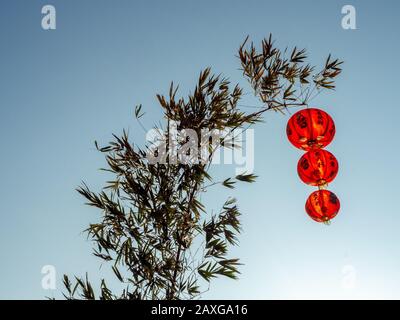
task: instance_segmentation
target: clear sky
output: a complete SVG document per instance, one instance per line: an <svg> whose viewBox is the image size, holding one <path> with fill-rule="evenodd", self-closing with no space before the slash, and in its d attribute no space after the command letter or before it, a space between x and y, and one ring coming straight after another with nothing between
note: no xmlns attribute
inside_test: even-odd
<svg viewBox="0 0 400 320"><path fill-rule="evenodd" d="M124 128L129 129L132 141L144 141L144 134L132 117L135 104L142 103L147 114L143 121L149 129L162 116L154 94L167 92L171 80L180 84L181 94L186 95L194 85L200 70L208 66L244 86L246 94L242 104L253 105L258 103L240 72L235 52L247 34L257 42L272 32L279 47L296 46L308 48L312 64L322 64L329 53L345 60L344 71L337 84L337 92L322 94L312 104L324 108L335 119L337 131L335 140L328 148L340 161L340 173L330 187L341 199L342 210L330 226L314 223L304 212L305 199L314 189L303 184L297 176L296 165L302 153L287 142L285 128L288 117L277 113L266 113L266 122L255 126L255 173L260 176L256 184L217 194L210 190L206 198L210 209L218 210L225 196L233 195L238 198L243 217L243 233L240 237L240 247L232 249L232 256L239 256L244 264L239 282L226 279L215 280L205 298L252 298L256 299L311 298L400 298L399 126L400 110L398 105L400 5L398 1L210 1L130 1L2 0L0 4L0 178L0 253L0 298L29 298L60 297L62 273L83 276L87 270L94 280L109 273L91 253L91 245L82 232L90 222L98 221L99 212L84 205L84 200L73 190L84 180L97 191L107 177L97 169L105 165L103 157L95 151L93 140L105 143ZM45 31L41 28L41 7L46 4L53 4L57 11L57 30ZM355 5L357 15L357 30L344 30L341 26L341 7L347 4ZM55 265L59 287L53 291L43 290L41 268L45 265ZM212 169L231 175L235 174L233 166L219 166ZM344 286L350 270L355 282L351 289Z"/></svg>

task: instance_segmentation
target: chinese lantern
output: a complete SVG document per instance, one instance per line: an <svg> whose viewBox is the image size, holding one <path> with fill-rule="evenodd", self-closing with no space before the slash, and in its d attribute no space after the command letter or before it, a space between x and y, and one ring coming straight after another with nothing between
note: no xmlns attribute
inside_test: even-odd
<svg viewBox="0 0 400 320"><path fill-rule="evenodd" d="M313 149L304 154L299 160L297 168L298 174L301 180L305 183L309 185L322 187L334 180L338 172L338 162L334 155L326 150L320 149Z"/></svg>
<svg viewBox="0 0 400 320"><path fill-rule="evenodd" d="M287 135L290 142L296 147L306 151L313 149L326 147L333 139L335 134L335 125L331 117L327 113L322 110L314 108L308 108L296 112L289 120L287 126Z"/></svg>
<svg viewBox="0 0 400 320"><path fill-rule="evenodd" d="M317 190L311 194L307 200L305 207L307 214L314 220L318 222L323 222L327 223L336 216L340 208L340 202L336 195L332 192L327 190Z"/></svg>
<svg viewBox="0 0 400 320"><path fill-rule="evenodd" d="M299 160L297 168L298 174L301 180L308 185L316 186L320 189L311 194L307 199L305 207L307 213L314 221L327 223L336 216L340 208L340 202L336 195L330 191L323 189L327 184L334 180L338 172L338 163L334 155L323 149L333 140L335 133L335 125L331 117L325 111L314 108L308 108L296 112L289 120L287 126L287 135L290 142L297 148L307 151Z"/></svg>

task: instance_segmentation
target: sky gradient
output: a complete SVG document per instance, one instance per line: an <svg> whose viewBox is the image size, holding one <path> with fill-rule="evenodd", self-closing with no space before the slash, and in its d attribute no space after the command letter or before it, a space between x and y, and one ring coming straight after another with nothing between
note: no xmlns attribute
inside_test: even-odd
<svg viewBox="0 0 400 320"><path fill-rule="evenodd" d="M111 273L91 253L91 245L81 231L100 217L98 211L86 205L75 189L83 180L98 191L108 177L98 170L105 165L104 159L94 148L94 139L104 144L125 128L129 130L132 141L144 142L144 134L133 118L133 107L141 102L146 113L144 124L149 128L161 118L161 110L155 99L155 93L167 93L171 80L180 85L180 94L185 96L194 87L199 71L208 66L244 87L243 105L260 105L242 76L236 55L238 47L248 34L257 43L271 32L279 47L306 47L312 64L322 65L329 53L345 61L336 91L322 94L311 103L328 111L335 121L337 133L334 142L328 148L338 159L341 171L329 188L341 199L342 210L329 227L315 223L304 212L304 201L314 189L303 184L297 176L296 167L302 152L293 148L287 140L285 130L288 117L277 113L266 113L265 122L255 126L255 173L260 177L255 184L240 186L237 190L214 193L211 189L205 197L209 208L218 209L228 195L237 197L242 214L243 228L239 247L232 250L232 256L240 257L243 263L240 280L217 279L203 298L238 299L355 298L400 299L400 268L399 155L399 129L400 109L397 102L400 46L398 39L400 5L398 1L239 1L148 1L62 0L42 1L2 0L0 4L0 130L1 142L0 225L0 298L41 299L47 296L60 298L62 274L84 276L86 270L93 280ZM46 31L41 28L41 7L46 4L53 4L57 11L57 30ZM58 288L52 292L41 287L41 267L53 264L57 269ZM351 3L357 10L357 30L344 30L341 26L341 7ZM345 266L352 266L356 277L354 288L343 288ZM221 174L234 175L234 166L216 166L212 169Z"/></svg>

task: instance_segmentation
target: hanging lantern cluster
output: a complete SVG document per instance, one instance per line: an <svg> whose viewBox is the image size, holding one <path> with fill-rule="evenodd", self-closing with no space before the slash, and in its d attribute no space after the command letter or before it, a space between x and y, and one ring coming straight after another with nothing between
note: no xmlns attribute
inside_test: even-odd
<svg viewBox="0 0 400 320"><path fill-rule="evenodd" d="M314 192L308 197L305 207L307 214L314 220L318 222L328 223L338 214L340 207L340 201L333 192L326 190L327 185L334 180L338 172L339 167L338 162L333 154L323 149L333 140L335 133L335 125L332 119L327 113L322 110L314 108L308 108L296 112L289 120L287 126L287 135L290 142L297 148L307 151L299 160L297 168L298 174L301 180L306 184L318 187L318 190Z"/></svg>

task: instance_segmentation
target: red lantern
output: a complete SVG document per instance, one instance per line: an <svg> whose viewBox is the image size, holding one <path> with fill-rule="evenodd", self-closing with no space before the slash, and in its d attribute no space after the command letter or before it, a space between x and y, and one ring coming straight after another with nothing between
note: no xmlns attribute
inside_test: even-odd
<svg viewBox="0 0 400 320"><path fill-rule="evenodd" d="M290 142L296 147L307 151L311 149L316 149L325 147L333 140L335 133L335 125L331 117L327 113L322 110L314 108L308 108L296 112L289 120L287 126L287 135Z"/></svg>
<svg viewBox="0 0 400 320"><path fill-rule="evenodd" d="M318 222L322 222L327 223L336 216L340 208L340 202L336 195L332 192L327 190L317 190L311 194L307 200L305 207L307 214L314 220Z"/></svg>
<svg viewBox="0 0 400 320"><path fill-rule="evenodd" d="M305 183L309 185L316 186L323 186L329 183L334 180L338 172L338 162L333 154L325 150L321 149L313 149L304 154L299 160L297 168L298 174L301 180Z"/></svg>

